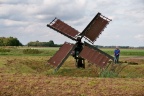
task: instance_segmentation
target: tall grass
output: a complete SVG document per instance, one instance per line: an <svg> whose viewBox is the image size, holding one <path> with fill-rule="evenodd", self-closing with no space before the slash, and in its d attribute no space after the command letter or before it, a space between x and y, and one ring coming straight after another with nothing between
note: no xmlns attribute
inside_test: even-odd
<svg viewBox="0 0 144 96"><path fill-rule="evenodd" d="M0 48L0 52L2 53L9 52L12 50L5 48Z"/></svg>
<svg viewBox="0 0 144 96"><path fill-rule="evenodd" d="M107 78L119 77L119 75L124 69L125 68L129 65L127 64L122 64L118 63L120 64L115 64L112 62L104 69L102 69L100 74L99 77L109 77Z"/></svg>
<svg viewBox="0 0 144 96"><path fill-rule="evenodd" d="M25 54L40 54L42 52L37 49L24 49L23 52Z"/></svg>

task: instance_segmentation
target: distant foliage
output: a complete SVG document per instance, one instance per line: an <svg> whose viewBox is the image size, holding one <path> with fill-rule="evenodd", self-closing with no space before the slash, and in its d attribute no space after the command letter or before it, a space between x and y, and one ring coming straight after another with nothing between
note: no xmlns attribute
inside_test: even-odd
<svg viewBox="0 0 144 96"><path fill-rule="evenodd" d="M55 41L51 40L48 42L41 42L37 41L33 42L30 42L26 45L30 46L37 47L60 47L62 45L54 44L54 42Z"/></svg>
<svg viewBox="0 0 144 96"><path fill-rule="evenodd" d="M4 37L0 37L0 46L22 46L22 42L21 44L20 42L17 38L11 37L6 37L8 38Z"/></svg>
<svg viewBox="0 0 144 96"><path fill-rule="evenodd" d="M10 52L10 49L0 48L0 52Z"/></svg>
<svg viewBox="0 0 144 96"><path fill-rule="evenodd" d="M23 52L25 54L38 54L42 52L37 49L24 49Z"/></svg>

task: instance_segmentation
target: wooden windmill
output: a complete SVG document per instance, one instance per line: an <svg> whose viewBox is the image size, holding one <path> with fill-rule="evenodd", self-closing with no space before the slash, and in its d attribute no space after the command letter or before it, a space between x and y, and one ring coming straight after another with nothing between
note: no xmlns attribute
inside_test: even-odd
<svg viewBox="0 0 144 96"><path fill-rule="evenodd" d="M83 67L81 68L85 68L85 64L84 61L85 59L89 61L90 63L95 64L100 67L102 68L105 67L110 59L113 60L113 57L110 55L97 48L90 44L86 42L82 43L81 40L82 38L86 38L89 42L93 44L99 36L103 31L106 26L108 25L111 20L104 16L100 13L97 13L97 14L87 26L81 33L76 30L70 26L59 19L55 18L53 21L48 24L47 25L47 26L56 31L73 40L77 42L74 44L66 42L63 44L55 54L55 55L48 60L48 63L56 67L55 70L56 71L59 69L71 53L73 53L73 57L74 57L76 61L76 65L78 68Z"/></svg>

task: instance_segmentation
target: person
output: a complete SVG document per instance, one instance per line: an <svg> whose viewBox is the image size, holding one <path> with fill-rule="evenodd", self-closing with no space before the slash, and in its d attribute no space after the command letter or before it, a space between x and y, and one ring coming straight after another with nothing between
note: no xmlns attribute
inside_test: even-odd
<svg viewBox="0 0 144 96"><path fill-rule="evenodd" d="M76 42L77 45L75 49L74 48L74 53L73 57L75 58L76 62L77 69L78 68L85 68L85 60L83 58L79 57L79 55L83 48L83 43L81 42L81 38L79 36L77 39L77 44Z"/></svg>
<svg viewBox="0 0 144 96"><path fill-rule="evenodd" d="M115 64L119 63L119 61L120 51L118 46L116 46L116 49L114 51L114 60Z"/></svg>
<svg viewBox="0 0 144 96"><path fill-rule="evenodd" d="M83 43L81 42L81 38L79 36L77 39L77 44L76 42L77 45L75 49L74 48L75 52L75 56L73 57L78 58L80 58L78 56L81 51L82 51L83 47Z"/></svg>

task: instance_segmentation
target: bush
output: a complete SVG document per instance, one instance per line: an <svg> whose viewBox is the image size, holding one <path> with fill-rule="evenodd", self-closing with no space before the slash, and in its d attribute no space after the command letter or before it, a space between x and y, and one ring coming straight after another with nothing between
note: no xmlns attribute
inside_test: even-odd
<svg viewBox="0 0 144 96"><path fill-rule="evenodd" d="M10 52L10 49L0 48L0 52Z"/></svg>
<svg viewBox="0 0 144 96"><path fill-rule="evenodd" d="M23 52L25 54L40 54L42 52L37 49L24 49Z"/></svg>

